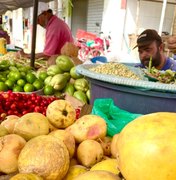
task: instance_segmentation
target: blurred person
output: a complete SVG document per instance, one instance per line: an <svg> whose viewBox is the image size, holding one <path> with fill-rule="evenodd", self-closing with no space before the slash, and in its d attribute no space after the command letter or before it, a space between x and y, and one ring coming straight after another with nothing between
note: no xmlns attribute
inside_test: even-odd
<svg viewBox="0 0 176 180"><path fill-rule="evenodd" d="M156 30L152 29L146 29L138 36L137 40L137 44L134 48L138 47L139 58L141 62L138 66L137 64L138 67L145 68L149 66L149 62L151 57L152 59L152 67L154 66L156 69L161 70L165 70L170 69L174 71L176 71L176 61L168 57L164 54L164 44L163 44L161 36L158 34Z"/></svg>
<svg viewBox="0 0 176 180"><path fill-rule="evenodd" d="M176 36L173 36L169 37L166 43L167 44L167 48L174 54L176 54Z"/></svg>
<svg viewBox="0 0 176 180"><path fill-rule="evenodd" d="M7 32L7 31L4 30L1 24L0 26L0 38L5 38L7 42L7 44L10 44L10 37Z"/></svg>
<svg viewBox="0 0 176 180"><path fill-rule="evenodd" d="M36 53L35 57L36 59L43 58L47 59L52 56L54 55L58 55L61 53L61 49L67 41L68 42L74 42L71 31L68 25L62 20L58 17L54 15L53 16L53 11L50 9L49 9L45 11L38 15L38 19L37 20L39 25L46 29L45 39L45 43L43 52L39 53ZM18 52L20 56L27 57L25 58L30 58L31 54L25 54L23 50Z"/></svg>

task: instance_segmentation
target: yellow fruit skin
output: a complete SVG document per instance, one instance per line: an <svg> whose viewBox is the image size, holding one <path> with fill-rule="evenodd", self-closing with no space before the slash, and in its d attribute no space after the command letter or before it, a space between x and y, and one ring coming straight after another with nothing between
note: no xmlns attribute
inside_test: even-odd
<svg viewBox="0 0 176 180"><path fill-rule="evenodd" d="M42 177L46 180L60 180L66 175L67 171L68 171L70 158L69 157L69 153L65 144L60 140L52 136L46 135L42 135L34 138L27 142L25 146L22 150L19 156L18 161L18 168L20 173L34 173Z"/></svg>
<svg viewBox="0 0 176 180"><path fill-rule="evenodd" d="M43 178L38 176L38 175L32 173L26 174L19 174L21 173L17 174L11 178L9 179L12 180L43 180Z"/></svg>
<svg viewBox="0 0 176 180"><path fill-rule="evenodd" d="M104 160L96 164L90 169L91 171L96 170L105 170L111 172L115 174L119 174L120 170L119 172L118 166L118 162L117 159L107 159L105 160Z"/></svg>
<svg viewBox="0 0 176 180"><path fill-rule="evenodd" d="M112 139L110 147L111 151L111 153L112 157L117 158L118 157L118 153L117 148L118 138L119 134L115 134Z"/></svg>
<svg viewBox="0 0 176 180"><path fill-rule="evenodd" d="M26 143L25 139L18 135L14 134L9 134L2 137L0 137L0 172L2 172L8 174L16 172L18 169L18 158L21 150L22 150Z"/></svg>
<svg viewBox="0 0 176 180"><path fill-rule="evenodd" d="M0 124L0 137L4 136L8 134L9 134L7 129L3 126Z"/></svg>
<svg viewBox="0 0 176 180"><path fill-rule="evenodd" d="M3 121L2 121L1 125L5 127L8 131L11 135L12 134L14 130L15 123L18 121L19 117L15 115L8 115L8 117L7 115Z"/></svg>
<svg viewBox="0 0 176 180"><path fill-rule="evenodd" d="M49 126L48 119L43 114L34 112L30 112L32 113L28 113L19 118L17 122L15 123L14 132L14 133L19 135L21 136L28 141L30 139L40 135L45 135L49 133Z"/></svg>
<svg viewBox="0 0 176 180"><path fill-rule="evenodd" d="M73 124L76 119L76 112L74 108L71 104L71 103L65 100L56 100L54 101L48 105L46 112L46 116L51 124L55 127L58 128L65 128Z"/></svg>
<svg viewBox="0 0 176 180"><path fill-rule="evenodd" d="M73 179L75 180L120 180L120 178L116 175L108 171L100 170L96 170L94 171L89 171L79 175L78 176Z"/></svg>
<svg viewBox="0 0 176 180"><path fill-rule="evenodd" d="M70 132L63 130L59 129L59 130L52 131L52 132L48 134L51 135L63 141L67 148L69 152L70 158L72 158L75 152L75 141L74 137Z"/></svg>
<svg viewBox="0 0 176 180"><path fill-rule="evenodd" d="M71 166L68 171L66 177L65 175L64 180L72 180L79 175L88 171L89 170L85 167L81 165L73 165L75 166Z"/></svg>
<svg viewBox="0 0 176 180"><path fill-rule="evenodd" d="M83 116L77 120L73 124L66 128L66 130L70 132L74 137L77 143L79 143L87 139L90 139L95 140L99 138L104 138L106 135L107 130L107 126L105 120L99 116L90 114Z"/></svg>
<svg viewBox="0 0 176 180"><path fill-rule="evenodd" d="M125 179L130 180L175 180L176 178L176 113L162 112L153 113L142 116L134 120L128 124L121 132L119 136L117 145L119 156L119 167L121 172Z"/></svg>
<svg viewBox="0 0 176 180"><path fill-rule="evenodd" d="M77 149L77 158L81 165L82 164L84 166L89 167L87 168L91 167L102 160L103 156L103 150L101 146L97 141L93 140L86 140L79 144L79 145Z"/></svg>

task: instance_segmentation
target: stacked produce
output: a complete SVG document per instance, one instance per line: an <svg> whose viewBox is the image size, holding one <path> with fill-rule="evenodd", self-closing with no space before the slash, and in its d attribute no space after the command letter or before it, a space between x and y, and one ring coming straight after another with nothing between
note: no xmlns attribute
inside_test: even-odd
<svg viewBox="0 0 176 180"><path fill-rule="evenodd" d="M6 91L11 90L14 92L28 92L26 93L37 91L36 93L47 95L53 95L57 97L60 97L66 93L78 99L84 103L88 103L90 99L90 93L89 84L87 80L83 76L76 73L76 67L70 57L66 55L62 55L58 56L56 60L56 64L51 65L47 68L46 60L36 60L35 65L39 66L38 67L38 72L30 67L30 60L24 59L18 59L15 57L15 53L9 53L0 60L0 91Z"/></svg>
<svg viewBox="0 0 176 180"><path fill-rule="evenodd" d="M46 110L49 104L55 100L60 99L58 98L53 96L49 96L49 97L37 95L36 93L27 94L21 93L14 93L11 91L7 91L9 92L0 93L0 121L2 121L9 115L15 115L21 117L21 116L30 112L38 112L44 114L42 115L46 115ZM76 117L78 118L80 112L80 108L77 108L75 109L76 113Z"/></svg>
<svg viewBox="0 0 176 180"><path fill-rule="evenodd" d="M85 178L91 178L95 176L102 179L109 179L116 180L120 179L118 176L119 172L118 168L118 163L115 157L111 156L111 152L110 147L112 138L106 136L107 126L105 120L96 115L85 115L76 120L76 113L70 102L63 100L56 100L51 102L46 111L46 116L37 112L28 113L16 119L11 118L11 122L5 123L5 119L1 124L1 128L4 128L4 134L1 134L0 141L1 146L0 157L0 171L2 175L8 175L9 179L13 180L26 178L27 179L31 178L36 179L54 180L65 179L69 180L77 177L84 178L77 175L84 174Z"/></svg>
<svg viewBox="0 0 176 180"><path fill-rule="evenodd" d="M111 137L107 137L107 124L104 119L97 115L88 114L83 116L76 120L76 114L71 104L65 100L55 100L48 106L46 116L40 113L28 113L19 118L11 119L11 122L5 123L1 123L0 127L1 131L0 144L1 144L0 159L0 173L8 175L8 179L13 180L22 179L61 180L85 180L89 179L108 180L117 180L124 179L128 180L143 179L166 179L171 180L176 179L176 163L175 159L176 155L175 147L176 131L176 113L162 112L145 115L139 117L127 124L121 132Z"/></svg>
<svg viewBox="0 0 176 180"><path fill-rule="evenodd" d="M35 73L30 66L25 66L10 60L2 60L4 61L0 61L0 91L6 91L11 90L14 92L31 92L35 91L40 90L42 89L44 84L43 84L42 80L36 77Z"/></svg>
<svg viewBox="0 0 176 180"><path fill-rule="evenodd" d="M81 75L76 73L76 67L70 57L65 55L59 55L56 60L56 64L52 65L49 66L46 70L42 69L38 71L38 77L40 77L42 73L43 74L47 74L47 76L44 81L45 86L44 89L44 94L47 95L54 95L60 97L62 94L67 93L72 96L78 99L84 103L88 103L90 99L90 93L89 82ZM47 90L50 89L50 91Z"/></svg>
<svg viewBox="0 0 176 180"><path fill-rule="evenodd" d="M137 79L135 80L140 80L141 78L132 71L125 65L121 63L113 62L108 62L110 63L102 64L101 64L97 66L90 68L89 70L93 71L93 72L105 74L119 76L128 78Z"/></svg>
<svg viewBox="0 0 176 180"><path fill-rule="evenodd" d="M176 72L171 70L172 69L168 69L164 71L161 71L157 69L154 67L150 68L152 69L147 68L146 70L143 70L145 74L149 79L149 80L161 82L161 83L174 84L176 83Z"/></svg>

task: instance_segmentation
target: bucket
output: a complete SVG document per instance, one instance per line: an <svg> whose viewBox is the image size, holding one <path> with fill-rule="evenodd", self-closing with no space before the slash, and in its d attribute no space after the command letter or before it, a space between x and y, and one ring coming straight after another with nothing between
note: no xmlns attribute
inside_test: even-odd
<svg viewBox="0 0 176 180"><path fill-rule="evenodd" d="M7 49L6 48L7 42L5 38L0 38L0 55L3 55L7 53Z"/></svg>

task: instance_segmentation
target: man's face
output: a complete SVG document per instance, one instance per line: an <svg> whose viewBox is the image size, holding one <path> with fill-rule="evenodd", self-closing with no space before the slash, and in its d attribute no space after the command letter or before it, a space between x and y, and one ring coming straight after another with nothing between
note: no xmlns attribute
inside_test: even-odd
<svg viewBox="0 0 176 180"><path fill-rule="evenodd" d="M156 67L160 65L161 61L160 46L159 48L157 44L155 41L150 44L145 46L139 47L138 48L139 56L140 60L143 65L148 67L150 59L151 56L152 58L152 66L155 66Z"/></svg>
<svg viewBox="0 0 176 180"><path fill-rule="evenodd" d="M43 13L39 15L38 18L38 24L44 28L46 27L47 23L47 18L45 13Z"/></svg>

